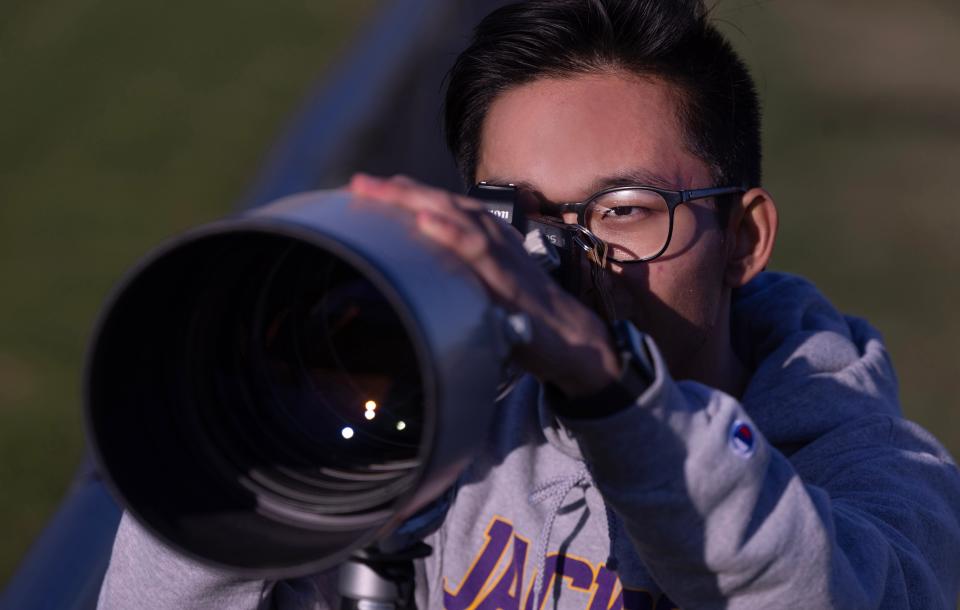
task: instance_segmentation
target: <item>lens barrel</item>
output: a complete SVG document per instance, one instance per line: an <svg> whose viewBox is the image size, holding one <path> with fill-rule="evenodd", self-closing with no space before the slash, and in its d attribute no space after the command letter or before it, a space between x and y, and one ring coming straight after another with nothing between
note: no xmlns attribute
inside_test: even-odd
<svg viewBox="0 0 960 610"><path fill-rule="evenodd" d="M103 312L89 350L85 394L89 436L106 481L127 509L155 535L187 555L252 576L278 578L319 571L337 564L352 551L380 538L445 490L472 456L491 418L504 349L494 313L484 289L459 261L416 236L408 217L385 205L356 199L342 191L296 195L241 217L221 221L187 233L152 253L121 283Z"/></svg>

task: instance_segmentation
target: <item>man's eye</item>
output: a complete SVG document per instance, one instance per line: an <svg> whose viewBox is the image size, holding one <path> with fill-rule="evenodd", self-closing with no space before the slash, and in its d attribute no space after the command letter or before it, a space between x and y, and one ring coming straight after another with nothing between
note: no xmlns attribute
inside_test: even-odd
<svg viewBox="0 0 960 610"><path fill-rule="evenodd" d="M640 220L648 217L654 213L654 210L646 206L634 205L619 206L604 208L602 214L602 218L606 220L626 219L635 220Z"/></svg>

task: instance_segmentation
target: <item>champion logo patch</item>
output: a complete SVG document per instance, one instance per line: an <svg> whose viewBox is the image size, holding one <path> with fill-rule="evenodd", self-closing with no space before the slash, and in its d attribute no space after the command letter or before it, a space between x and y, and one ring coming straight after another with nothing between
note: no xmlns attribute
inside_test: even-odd
<svg viewBox="0 0 960 610"><path fill-rule="evenodd" d="M756 436L753 427L749 424L739 420L735 420L731 427L729 438L729 445L734 452L743 457L750 457L754 452L756 444Z"/></svg>

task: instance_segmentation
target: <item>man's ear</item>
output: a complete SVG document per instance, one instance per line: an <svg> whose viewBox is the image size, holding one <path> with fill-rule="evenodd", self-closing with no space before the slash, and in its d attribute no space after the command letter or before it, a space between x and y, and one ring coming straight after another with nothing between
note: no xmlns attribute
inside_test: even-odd
<svg viewBox="0 0 960 610"><path fill-rule="evenodd" d="M772 196L763 188L753 188L746 192L731 212L728 227L728 256L725 274L725 282L731 287L735 288L745 285L765 268L771 257L778 226L778 214Z"/></svg>

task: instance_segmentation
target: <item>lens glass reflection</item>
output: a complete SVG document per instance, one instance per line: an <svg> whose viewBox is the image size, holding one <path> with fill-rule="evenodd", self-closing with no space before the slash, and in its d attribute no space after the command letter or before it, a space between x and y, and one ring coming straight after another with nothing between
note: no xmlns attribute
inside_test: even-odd
<svg viewBox="0 0 960 610"><path fill-rule="evenodd" d="M209 266L210 283L191 325L190 355L195 373L193 384L203 424L219 454L271 506L285 506L319 515L354 513L384 506L409 487L417 462L423 423L423 388L417 355L404 323L388 299L360 271L324 250L275 236L251 235L244 241L233 240Z"/></svg>

